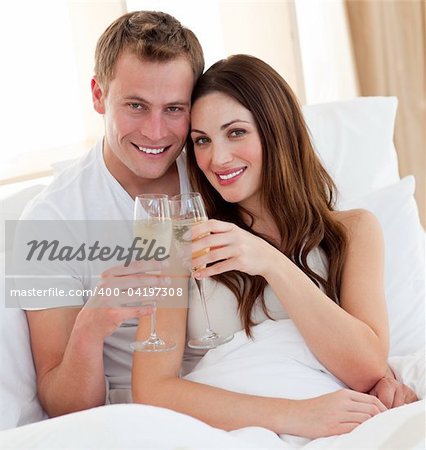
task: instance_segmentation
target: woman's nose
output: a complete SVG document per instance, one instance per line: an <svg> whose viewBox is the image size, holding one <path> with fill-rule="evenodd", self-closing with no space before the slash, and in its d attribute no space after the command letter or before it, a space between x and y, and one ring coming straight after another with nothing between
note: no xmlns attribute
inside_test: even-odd
<svg viewBox="0 0 426 450"><path fill-rule="evenodd" d="M216 144L212 144L211 151L211 161L210 161L212 166L218 168L225 166L231 162L232 160L232 154L227 148L225 145Z"/></svg>

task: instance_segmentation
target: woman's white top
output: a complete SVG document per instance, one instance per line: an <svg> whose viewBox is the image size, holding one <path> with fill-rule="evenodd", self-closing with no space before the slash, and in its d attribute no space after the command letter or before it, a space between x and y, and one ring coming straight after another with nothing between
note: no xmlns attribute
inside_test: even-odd
<svg viewBox="0 0 426 450"><path fill-rule="evenodd" d="M212 279L206 279L205 286L205 294L211 327L217 333L223 336L233 334L243 329L238 310L237 300L231 291L224 285ZM191 279L187 332L187 340L205 335L206 327L206 320L203 311L198 289L195 281ZM264 295L266 308L271 318L276 320L289 318L288 314L270 286L265 287ZM327 264L325 256L322 251L317 248L308 255L308 264L313 271L325 278L327 277ZM207 351L203 350L196 350L186 346L182 370L182 375L189 373ZM264 313L259 298L252 310L253 323L258 324L269 318Z"/></svg>

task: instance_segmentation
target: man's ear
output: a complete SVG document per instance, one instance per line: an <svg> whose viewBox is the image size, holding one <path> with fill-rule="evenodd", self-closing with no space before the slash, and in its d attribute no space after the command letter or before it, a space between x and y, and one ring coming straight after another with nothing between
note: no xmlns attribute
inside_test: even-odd
<svg viewBox="0 0 426 450"><path fill-rule="evenodd" d="M91 81L92 98L94 109L100 114L104 114L105 112L105 99L104 95L103 90L99 84L95 77L93 77Z"/></svg>

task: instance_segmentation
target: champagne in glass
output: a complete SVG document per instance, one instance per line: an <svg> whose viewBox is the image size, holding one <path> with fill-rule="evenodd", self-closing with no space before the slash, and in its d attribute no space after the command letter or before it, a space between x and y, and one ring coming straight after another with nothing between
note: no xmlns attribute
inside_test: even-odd
<svg viewBox="0 0 426 450"><path fill-rule="evenodd" d="M133 235L149 242L155 241L154 248L165 247L167 256L170 251L172 232L172 223L170 215L169 201L167 195L159 194L143 194L135 197L134 220ZM173 350L177 345L173 342L165 341L159 337L157 333L156 312L156 303L154 299L152 303L151 326L150 336L147 340L134 342L130 345L132 349L136 351L157 352Z"/></svg>
<svg viewBox="0 0 426 450"><path fill-rule="evenodd" d="M207 216L202 198L199 193L187 193L172 197L170 202L171 206L173 225L173 233L177 248L185 251L188 255L190 251L191 242L184 239L184 235L191 230L194 225L207 220ZM223 337L212 330L210 323L205 296L205 278L199 279L195 279L200 295L203 310L206 322L206 333L201 337L196 339L192 339L188 342L188 346L195 349L210 349L230 341L233 337L233 335ZM192 254L193 259L209 252L210 248L205 248L196 253Z"/></svg>
<svg viewBox="0 0 426 450"><path fill-rule="evenodd" d="M155 241L155 245L154 249L161 247L165 248L165 255L169 254L170 250L172 235L172 222L170 218L160 219L152 218L154 219L140 219L134 221L133 230L133 234L135 238L137 237L141 239L141 241L146 240L149 242Z"/></svg>

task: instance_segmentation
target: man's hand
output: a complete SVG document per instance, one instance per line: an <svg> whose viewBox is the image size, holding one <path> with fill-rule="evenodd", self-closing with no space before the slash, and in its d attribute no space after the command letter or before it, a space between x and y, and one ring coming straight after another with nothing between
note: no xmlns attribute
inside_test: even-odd
<svg viewBox="0 0 426 450"><path fill-rule="evenodd" d="M146 289L152 286L161 287L170 285L170 279L166 276L161 275L161 269L167 266L166 262L151 261L148 263L144 261L134 261L127 267L121 265L112 267L102 273L96 294L89 299L81 310L76 320L76 326L85 333L89 333L92 339L103 340L114 332L124 321L134 318L139 318L152 313L152 308L146 301L150 298L137 295L129 295L129 290L134 292L140 289Z"/></svg>
<svg viewBox="0 0 426 450"><path fill-rule="evenodd" d="M394 375L390 368L388 368L386 376L380 379L376 384L368 393L375 396L388 408L393 408L419 400L413 390L404 384L396 380Z"/></svg>

